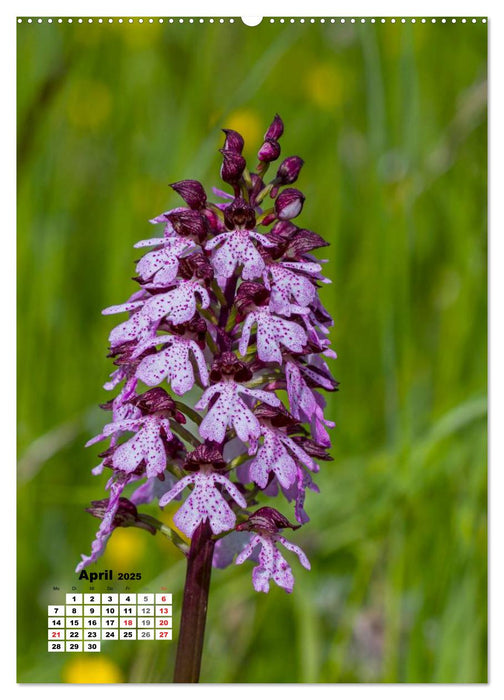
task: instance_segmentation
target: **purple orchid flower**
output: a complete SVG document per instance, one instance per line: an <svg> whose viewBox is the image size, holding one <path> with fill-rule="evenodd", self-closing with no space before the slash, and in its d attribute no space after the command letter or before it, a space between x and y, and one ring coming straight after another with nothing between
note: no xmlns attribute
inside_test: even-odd
<svg viewBox="0 0 504 700"><path fill-rule="evenodd" d="M217 473L196 472L183 478L159 500L159 505L164 506L183 491L188 486L194 483L194 489L191 494L174 516L174 521L178 528L190 538L193 534L196 528L204 519L208 519L212 530L215 535L235 528L236 516L222 495L216 487L218 483L226 490L234 501L244 509L247 505L246 500L234 484L224 475Z"/></svg>
<svg viewBox="0 0 504 700"><path fill-rule="evenodd" d="M175 336L155 337L143 345L142 349L159 345L169 346L153 355L146 356L140 363L136 371L136 376L148 386L155 386L167 378L171 384L172 389L177 395L181 396L188 392L194 385L195 381L193 366L190 360L190 352L194 355L202 385L206 387L209 380L206 362L202 351L194 340Z"/></svg>
<svg viewBox="0 0 504 700"><path fill-rule="evenodd" d="M312 274L320 271L321 266L315 263L286 262L284 263L273 263L268 266L267 272L264 276L265 285L271 292L269 307L272 312L289 317L293 313L308 314L307 307L314 301L317 291L310 279L297 272ZM295 300L296 304L291 303L291 297Z"/></svg>
<svg viewBox="0 0 504 700"><path fill-rule="evenodd" d="M311 568L309 561L301 548L279 535L254 535L250 542L236 557L236 563L240 564L252 556L256 547L260 546L259 559L259 565L253 569L253 584L256 591L269 593L269 580L272 579L289 593L293 591L294 579L290 566L276 547L276 543L281 543L287 549L296 553L301 564L307 569Z"/></svg>
<svg viewBox="0 0 504 700"><path fill-rule="evenodd" d="M197 309L197 295L200 299L202 308L205 309L210 305L210 299L207 291L199 280L181 280L175 288L165 293L152 296L142 307L142 315L152 321L159 321L164 318L168 319L176 324L181 324L192 319Z"/></svg>
<svg viewBox="0 0 504 700"><path fill-rule="evenodd" d="M324 418L323 410L325 403L323 397L316 392L311 390L306 383L301 375L301 371L297 365L289 361L286 365L286 372L287 388L291 410L292 413L296 418L310 422L315 440L320 444L324 446L330 446L330 438L324 426L335 427L335 423Z"/></svg>
<svg viewBox="0 0 504 700"><path fill-rule="evenodd" d="M136 267L137 275L145 282L151 280L150 284L155 287L165 287L172 283L177 276L179 265L179 260L182 255L195 247L194 242L180 236L174 236L171 238L154 238L138 242L135 246L137 248L148 246L163 246L144 255L138 263Z"/></svg>
<svg viewBox="0 0 504 700"><path fill-rule="evenodd" d="M290 453L309 469L313 471L318 471L318 466L308 454L293 440L287 435L279 430L267 426L263 424L260 429L263 439L263 443L259 448L256 456L249 468L249 477L262 488L266 488L269 478L270 472L274 473L283 488L288 489L294 482L296 478L296 461ZM255 443L250 447L254 449Z"/></svg>
<svg viewBox="0 0 504 700"><path fill-rule="evenodd" d="M279 530L285 528L296 529L300 526L291 525L287 519L274 509L269 507L265 507L260 509L235 529L239 531L254 530L257 534L253 535L249 543L238 555L236 559L236 564L240 564L250 557L258 556L259 566L254 568L252 577L254 587L257 592L269 593L269 580L271 579L288 592L292 592L294 584L294 578L290 566L276 547L277 542L281 544L287 549L297 554L301 564L307 569L311 568L308 559L300 547L290 542L279 534ZM259 548L258 555L256 549Z"/></svg>
<svg viewBox="0 0 504 700"><path fill-rule="evenodd" d="M132 524L136 524L134 516L125 518L118 513L121 505L121 495L125 487L134 478L130 475L120 474L116 478L109 480L107 487L110 491L110 497L104 501L100 502L93 502L92 506L88 511L95 516L103 518L91 548L91 555L87 556L83 554L82 559L76 569L77 573L96 561L104 552L109 538L115 528L119 526L127 526ZM127 516L131 516L130 512Z"/></svg>
<svg viewBox="0 0 504 700"><path fill-rule="evenodd" d="M268 308L259 308L248 314L242 329L239 344L239 351L242 356L246 355L250 339L251 329L257 323L257 352L259 359L265 362L273 362L282 363L281 345L295 353L301 353L307 340L306 334L303 328L298 324L271 313Z"/></svg>
<svg viewBox="0 0 504 700"><path fill-rule="evenodd" d="M224 439L227 426L234 428L238 436L244 443L260 435L260 426L259 422L243 399L240 398L240 394L266 403L272 406L279 406L281 402L274 393L256 389L251 389L231 381L225 381L216 384L208 388L195 406L198 410L206 408L213 397L219 395L217 400L213 405L201 423L199 430L201 437L221 443Z"/></svg>
<svg viewBox="0 0 504 700"><path fill-rule="evenodd" d="M264 261L252 240L258 241L264 246L269 247L273 245L267 237L254 231L240 230L234 230L217 235L204 245L207 250L212 250L217 246L221 246L213 256L212 261L216 275L227 279L232 276L238 263L243 265L242 277L246 280L256 279L261 276L265 266Z"/></svg>
<svg viewBox="0 0 504 700"><path fill-rule="evenodd" d="M137 419L129 419L106 425L102 434L89 441L85 446L89 446L117 432L137 431L135 435L129 440L116 447L112 459L114 469L128 473L134 472L141 462L145 460L147 476L155 476L163 472L166 466L166 455L161 437L162 431L167 439L171 440L173 436L170 429L169 420L155 416L143 416Z"/></svg>

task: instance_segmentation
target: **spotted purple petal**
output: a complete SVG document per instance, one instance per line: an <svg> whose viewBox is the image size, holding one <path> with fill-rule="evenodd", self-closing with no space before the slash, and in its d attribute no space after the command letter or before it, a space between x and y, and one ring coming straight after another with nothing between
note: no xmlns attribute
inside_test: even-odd
<svg viewBox="0 0 504 700"><path fill-rule="evenodd" d="M252 437L258 437L260 433L260 427L257 419L250 409L238 395L245 388L231 381L218 383L208 388L195 406L197 410L206 408L212 397L218 393L218 398L210 409L200 425L199 430L201 437L221 443L224 439L227 427L234 427L238 436L242 441L247 442Z"/></svg>
<svg viewBox="0 0 504 700"><path fill-rule="evenodd" d="M310 570L310 564L304 552L297 546L287 541L284 537L277 535L256 534L251 540L249 544L236 558L236 563L240 564L250 557L258 545L262 548L259 554L259 566L254 568L252 577L255 591L268 593L269 589L269 580L273 579L275 583L290 593L293 591L294 579L290 566L275 546L277 541L283 544L283 546L297 554L301 564L306 568Z"/></svg>
<svg viewBox="0 0 504 700"><path fill-rule="evenodd" d="M237 265L243 265L242 276L244 280L251 280L260 277L264 269L265 265L262 257L253 243L253 239L257 240L263 245L268 247L273 245L267 237L253 231L241 230L234 230L217 235L206 244L206 250L212 250L220 244L220 248L212 255L212 264L216 274L226 279L232 276Z"/></svg>
<svg viewBox="0 0 504 700"><path fill-rule="evenodd" d="M168 319L175 324L181 324L192 319L196 311L197 295L200 299L202 308L208 308L210 301L207 290L201 285L199 281L190 280L178 282L178 286L168 292L151 297L145 304L142 309L141 315L151 321L159 321L164 318Z"/></svg>
<svg viewBox="0 0 504 700"><path fill-rule="evenodd" d="M293 352L300 353L306 343L307 337L303 328L293 321L289 321L273 314L267 309L261 308L249 313L245 321L239 345L240 354L245 357L247 350L252 326L257 322L257 350L259 358L266 362L276 362L282 365L282 354L280 346L282 345Z"/></svg>
<svg viewBox="0 0 504 700"><path fill-rule="evenodd" d="M138 366L136 374L139 379L149 386L154 386L160 383L166 378L177 395L182 396L193 387L195 380L193 368L190 358L190 351L194 354L203 386L208 386L208 371L202 351L193 340L172 336L167 339L169 346L155 354L146 356Z"/></svg>
<svg viewBox="0 0 504 700"><path fill-rule="evenodd" d="M136 267L137 275L145 282L152 279L151 285L155 286L168 286L175 278L177 274L179 265L179 260L182 254L194 248L194 243L189 239L178 236L166 239L153 239L144 242L152 244L152 240L156 241L155 245L161 244L163 247L148 253L141 258Z"/></svg>
<svg viewBox="0 0 504 700"><path fill-rule="evenodd" d="M220 483L228 492L231 497L242 507L246 507L246 501L237 489L227 478L220 474L197 472L182 479L179 483L160 499L160 505L164 506L187 485L193 483L195 487L188 498L174 516L174 521L177 527L190 538L199 524L208 518L213 534L218 534L227 530L233 529L236 521L236 516L220 492L216 489L216 484Z"/></svg>

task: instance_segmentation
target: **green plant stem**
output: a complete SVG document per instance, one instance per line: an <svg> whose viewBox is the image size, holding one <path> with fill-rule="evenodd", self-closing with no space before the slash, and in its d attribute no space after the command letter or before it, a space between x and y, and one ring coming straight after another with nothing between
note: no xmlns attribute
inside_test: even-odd
<svg viewBox="0 0 504 700"><path fill-rule="evenodd" d="M186 556L188 555L189 547L179 535L168 526L152 516L145 513L138 513L138 520L150 526L155 528L156 531L160 532L165 536Z"/></svg>
<svg viewBox="0 0 504 700"><path fill-rule="evenodd" d="M171 427L172 431L174 432L193 447L197 447L201 444L200 441L181 425L175 422L172 422Z"/></svg>
<svg viewBox="0 0 504 700"><path fill-rule="evenodd" d="M207 519L198 526L193 535L189 552L181 615L180 628L174 675L174 683L195 683L199 681L202 654L213 556L215 543L212 537L212 532Z"/></svg>

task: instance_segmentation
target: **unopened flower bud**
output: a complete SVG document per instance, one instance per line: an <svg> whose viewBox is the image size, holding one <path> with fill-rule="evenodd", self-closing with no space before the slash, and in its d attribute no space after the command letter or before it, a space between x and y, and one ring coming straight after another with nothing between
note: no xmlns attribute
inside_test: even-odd
<svg viewBox="0 0 504 700"><path fill-rule="evenodd" d="M278 114L276 114L271 124L265 134L263 139L269 139L278 140L282 136L284 129L284 125L282 120Z"/></svg>
<svg viewBox="0 0 504 700"><path fill-rule="evenodd" d="M177 422L184 424L186 420L185 416L177 409L174 401L163 388L157 387L147 391L140 395L137 395L129 402L140 409L143 415L151 415L160 411L164 411L175 418Z"/></svg>
<svg viewBox="0 0 504 700"><path fill-rule="evenodd" d="M246 162L242 155L234 151L222 149L220 151L223 155L223 161L220 172L220 175L223 181L229 184L235 184L241 177L246 166Z"/></svg>
<svg viewBox="0 0 504 700"><path fill-rule="evenodd" d="M327 461L331 461L332 457L327 453L327 448L323 446L319 445L313 440L305 436L298 436L296 435L292 437L293 441L299 445L304 451L313 457L322 460Z"/></svg>
<svg viewBox="0 0 504 700"><path fill-rule="evenodd" d="M280 193L275 201L275 213L280 220L288 220L297 217L301 212L305 198L303 194L298 190L294 188L287 188Z"/></svg>
<svg viewBox="0 0 504 700"><path fill-rule="evenodd" d="M152 525L141 520L136 507L130 500L124 497L119 497L119 504L112 523L113 527L137 527L148 530L152 534L156 534L156 529ZM91 506L85 510L95 517L103 519L107 513L109 505L109 498L96 501L92 501Z"/></svg>
<svg viewBox="0 0 504 700"><path fill-rule="evenodd" d="M275 427L295 427L297 422L294 418L283 406L274 407L260 402L254 409L254 414L263 421L268 421Z"/></svg>
<svg viewBox="0 0 504 700"><path fill-rule="evenodd" d="M222 129L226 137L224 145L222 150L234 152L241 155L243 148L244 144L244 140L242 136L237 132L233 130L229 129Z"/></svg>
<svg viewBox="0 0 504 700"><path fill-rule="evenodd" d="M271 139L266 139L260 149L258 153L258 159L262 162L269 163L275 160L279 157L281 150L280 145L277 140Z"/></svg>
<svg viewBox="0 0 504 700"><path fill-rule="evenodd" d="M290 258L300 258L305 254L316 248L329 245L329 243L316 233L305 229L298 229L290 233L288 245L285 250L285 254Z"/></svg>
<svg viewBox="0 0 504 700"><path fill-rule="evenodd" d="M285 159L280 165L275 178L278 184L285 185L294 183L297 179L304 162L299 156L292 156Z"/></svg>
<svg viewBox="0 0 504 700"><path fill-rule="evenodd" d="M292 525L280 512L273 508L269 507L263 507L258 510L249 517L248 520L235 527L236 531L259 531L266 532L273 535L277 533L279 529L289 528L294 530L299 528L301 525Z"/></svg>
<svg viewBox="0 0 504 700"><path fill-rule="evenodd" d="M177 233L182 236L191 236L201 241L206 237L208 230L208 223L205 217L197 211L189 210L181 210L183 211L173 212L168 214L167 217L170 222Z"/></svg>
<svg viewBox="0 0 504 700"><path fill-rule="evenodd" d="M296 225L289 221L277 221L271 230L272 230L272 233L282 236L286 241L290 240L291 236L299 230Z"/></svg>
<svg viewBox="0 0 504 700"><path fill-rule="evenodd" d="M195 180L184 180L172 184L169 186L173 189L184 199L191 209L200 209L205 207L207 200L205 190L199 181Z"/></svg>

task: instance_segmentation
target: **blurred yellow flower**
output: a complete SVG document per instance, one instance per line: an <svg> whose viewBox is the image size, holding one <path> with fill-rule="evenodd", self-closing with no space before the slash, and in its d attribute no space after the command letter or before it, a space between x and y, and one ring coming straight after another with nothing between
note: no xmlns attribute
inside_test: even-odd
<svg viewBox="0 0 504 700"><path fill-rule="evenodd" d="M341 75L339 71L334 64L320 64L314 66L306 73L304 81L306 90L308 95L315 104L322 108L327 109L333 108L342 102L343 94L343 83Z"/></svg>
<svg viewBox="0 0 504 700"><path fill-rule="evenodd" d="M80 683L86 684L93 683L120 683L125 682L120 668L116 664L107 657L101 654L91 658L87 656L80 656L68 662L62 669L62 682L75 684Z"/></svg>
<svg viewBox="0 0 504 700"><path fill-rule="evenodd" d="M81 129L95 130L101 127L107 120L110 114L112 105L112 97L108 86L101 82L93 80L84 79L72 81L69 92L66 104L66 111L69 122L74 126Z"/></svg>
<svg viewBox="0 0 504 700"><path fill-rule="evenodd" d="M142 530L134 528L116 528L113 533L107 545L106 556L107 566L120 571L126 571L138 565L142 558L146 550L147 544L147 538L151 536L146 532Z"/></svg>
<svg viewBox="0 0 504 700"><path fill-rule="evenodd" d="M246 144L260 144L263 134L266 129L259 116L256 112L250 109L241 109L232 113L222 121L221 127L232 129L240 133L243 137Z"/></svg>

